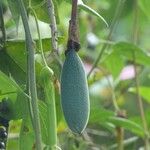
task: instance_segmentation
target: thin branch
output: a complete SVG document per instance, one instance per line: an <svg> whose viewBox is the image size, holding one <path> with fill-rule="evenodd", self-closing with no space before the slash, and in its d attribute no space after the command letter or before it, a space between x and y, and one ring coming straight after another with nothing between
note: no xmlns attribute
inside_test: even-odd
<svg viewBox="0 0 150 150"><path fill-rule="evenodd" d="M106 40L110 40L110 39L115 28L117 26L118 20L123 9L123 8L125 1L126 0L119 0L117 8L115 14L114 18L111 25L109 33L106 39ZM101 58L104 53L106 48L107 48L108 44L109 43L105 43L102 47L100 52L92 67L87 76L89 78L92 72L98 64Z"/></svg>
<svg viewBox="0 0 150 150"><path fill-rule="evenodd" d="M26 42L26 44L28 59L29 64L28 62L29 79L28 77L29 83L29 89L31 96L31 101L32 107L34 118L34 129L36 141L36 149L38 150L42 150L42 143L41 132L40 123L39 112L38 103L37 94L36 85L35 72L35 68L34 51L33 41L32 39L29 27L27 15L24 5L25 4L21 1L23 0L17 0L18 2L18 6L20 10L22 20L25 32Z"/></svg>
<svg viewBox="0 0 150 150"><path fill-rule="evenodd" d="M58 39L58 34L56 20L55 16L54 5L52 0L47 0L48 13L50 18L50 23L51 21L50 25L51 31L52 43L52 47L54 53L55 51L58 55L58 41L57 43Z"/></svg>
<svg viewBox="0 0 150 150"><path fill-rule="evenodd" d="M33 8L32 9L32 5L29 9L32 13L34 17L36 25L38 36L39 41L38 39L39 44L40 52L42 59L43 62L46 67L47 65L47 63L45 59L44 53L43 46L41 38L40 29L39 28L38 19L36 14Z"/></svg>
<svg viewBox="0 0 150 150"><path fill-rule="evenodd" d="M58 33L56 21L54 7L53 1L51 0L47 0L48 14L49 14L50 22L51 22L50 25L51 31L52 45L52 51L53 49L52 53L56 59L62 69L62 63L59 57L58 44Z"/></svg>

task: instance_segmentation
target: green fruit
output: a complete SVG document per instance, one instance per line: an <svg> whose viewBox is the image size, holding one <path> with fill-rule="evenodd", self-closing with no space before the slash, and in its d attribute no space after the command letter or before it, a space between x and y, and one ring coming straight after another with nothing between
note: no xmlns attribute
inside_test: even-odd
<svg viewBox="0 0 150 150"><path fill-rule="evenodd" d="M86 77L83 65L81 60L75 50L69 50L66 54L66 58L65 62L63 66L61 78L61 97L62 107L64 114L65 119L69 127L73 132L78 133L82 133L82 132L85 128L87 124L89 116L89 99L88 86Z"/></svg>

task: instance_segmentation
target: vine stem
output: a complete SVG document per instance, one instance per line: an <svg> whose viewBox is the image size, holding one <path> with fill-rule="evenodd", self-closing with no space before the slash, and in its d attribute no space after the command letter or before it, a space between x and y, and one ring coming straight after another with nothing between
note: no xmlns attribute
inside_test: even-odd
<svg viewBox="0 0 150 150"><path fill-rule="evenodd" d="M24 5L25 4L21 1L23 0L17 0L19 9L20 9L21 16L25 32L26 42L26 44L28 59L29 64L28 62L29 79L28 77L29 83L29 89L31 96L31 101L32 107L34 118L34 128L36 143L36 149L38 150L42 150L42 146L41 131L40 123L39 112L38 103L37 94L36 85L35 72L35 68L34 51L33 41L32 39L29 27L27 15Z"/></svg>
<svg viewBox="0 0 150 150"><path fill-rule="evenodd" d="M133 53L133 59L134 63L133 66L134 64L135 79L136 91L138 103L140 111L141 118L145 134L145 139L144 137L145 145L145 150L149 150L150 149L149 140L149 133L147 123L145 116L143 102L140 95L139 86L140 86L139 81L137 68L136 61L135 50ZM135 12L134 10L133 26L133 41L135 45L137 43L138 33L138 5L137 0L134 0L134 8Z"/></svg>
<svg viewBox="0 0 150 150"><path fill-rule="evenodd" d="M126 0L119 0L115 14L113 20L111 24L109 33L106 39L106 41L110 39L115 28L117 26L118 20L123 9L124 4ZM98 56L93 64L93 65L87 76L89 78L92 72L98 64L101 58L104 53L106 48L107 48L108 44L109 43L105 43L102 47L100 52Z"/></svg>
<svg viewBox="0 0 150 150"><path fill-rule="evenodd" d="M0 19L1 17L0 22L0 26L2 30L3 40L4 41L2 41L5 46L6 38L6 32L4 23L3 10L2 3L0 3Z"/></svg>
<svg viewBox="0 0 150 150"><path fill-rule="evenodd" d="M39 42L39 46L42 59L45 66L48 66L46 61L45 58L44 53L43 46L41 38L40 31L39 27L38 20L37 16L33 8L32 7L31 5L29 8L29 9L32 13L34 17L36 25L38 36Z"/></svg>
<svg viewBox="0 0 150 150"><path fill-rule="evenodd" d="M48 140L49 148L52 150L57 149L54 147L57 147L57 132L56 128L57 130L56 115L55 101L54 90L53 83L51 80L50 82L48 77L48 80L49 81L44 81L44 87L45 97L47 98L45 98L47 106L47 110L48 128L47 126L48 132ZM44 63L44 66L48 66L46 61L45 58L43 50L43 47L41 38L40 31L38 23L38 19L36 14L33 8L32 7L31 5L29 9L31 11L35 19L38 35L39 41L40 52Z"/></svg>
<svg viewBox="0 0 150 150"><path fill-rule="evenodd" d="M45 98L47 106L47 110L48 128L47 126L48 132L48 141L49 149L53 150L56 149L57 145L57 129L56 131L57 127L56 118L56 113L54 91L53 83L51 80L50 82L48 77L48 80L49 81L44 81L44 87L45 97L47 98ZM45 58L43 48L40 32L38 21L38 20L37 16L34 10L30 4L30 8L29 9L32 13L35 19L38 35L39 41L40 52L42 57L43 63L44 61L44 66L48 66Z"/></svg>

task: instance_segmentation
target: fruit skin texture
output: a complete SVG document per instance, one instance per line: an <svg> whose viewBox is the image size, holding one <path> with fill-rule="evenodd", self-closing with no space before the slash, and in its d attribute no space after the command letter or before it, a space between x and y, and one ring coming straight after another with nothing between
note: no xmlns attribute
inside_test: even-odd
<svg viewBox="0 0 150 150"><path fill-rule="evenodd" d="M61 99L62 107L64 114L65 119L70 129L75 133L82 133L82 132L85 128L87 124L89 116L89 106L90 108L89 97L88 86L86 77L82 61L81 60L75 50L69 50L66 54L66 58L65 62L63 66L61 78Z"/></svg>

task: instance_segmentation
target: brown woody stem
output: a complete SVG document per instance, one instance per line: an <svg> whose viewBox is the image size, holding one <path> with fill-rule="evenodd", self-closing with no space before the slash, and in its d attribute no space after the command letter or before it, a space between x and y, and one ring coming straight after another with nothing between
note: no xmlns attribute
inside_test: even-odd
<svg viewBox="0 0 150 150"><path fill-rule="evenodd" d="M72 49L76 50L77 51L80 49L79 38L78 26L77 19L77 6L78 0L72 0L72 7L71 20L69 22L69 29L68 33L69 31L68 39L67 50Z"/></svg>

